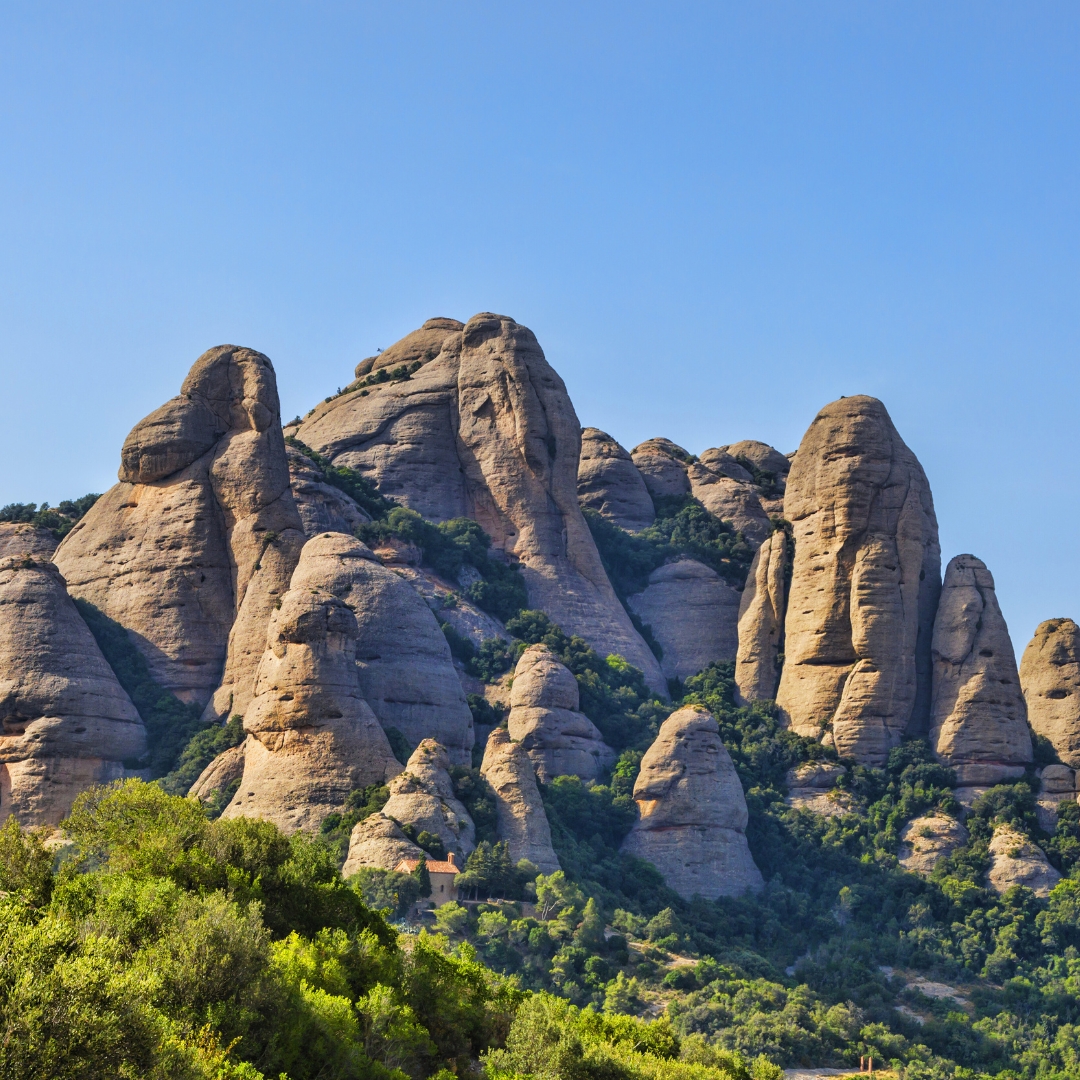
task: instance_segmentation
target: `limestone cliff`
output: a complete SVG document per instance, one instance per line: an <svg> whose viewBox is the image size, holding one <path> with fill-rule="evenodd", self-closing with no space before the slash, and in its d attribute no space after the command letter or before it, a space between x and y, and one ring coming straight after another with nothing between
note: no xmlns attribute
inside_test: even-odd
<svg viewBox="0 0 1080 1080"><path fill-rule="evenodd" d="M839 751L866 764L880 766L905 734L926 734L930 688L930 638L940 584L940 553L931 492L920 463L901 439L881 401L857 395L831 403L819 413L804 436L787 480L783 515L793 524L795 551L785 624L785 661L776 698L796 733L813 736L827 732Z"/></svg>
<svg viewBox="0 0 1080 1080"><path fill-rule="evenodd" d="M1034 732L1050 740L1061 761L1074 768L1080 767L1080 628L1072 619L1051 619L1039 625L1020 662L1019 677L1026 704L1029 723Z"/></svg>

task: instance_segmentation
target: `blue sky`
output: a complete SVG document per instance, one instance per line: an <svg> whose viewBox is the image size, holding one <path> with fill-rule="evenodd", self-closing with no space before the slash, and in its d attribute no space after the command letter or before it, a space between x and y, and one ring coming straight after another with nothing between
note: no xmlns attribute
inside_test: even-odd
<svg viewBox="0 0 1080 1080"><path fill-rule="evenodd" d="M568 385L582 423L603 427L627 446L663 434L694 451L748 437L793 450L817 409L844 393L878 395L925 466L935 495L945 557L970 550L991 566L1018 653L1042 618L1080 615L1078 396L1080 7L1062 3L412 3L5 3L0 7L0 360L5 426L0 502L58 500L111 485L126 431L172 394L200 352L223 341L257 347L275 361L286 416L301 412L348 381L354 364L434 315L508 314L532 328Z"/></svg>

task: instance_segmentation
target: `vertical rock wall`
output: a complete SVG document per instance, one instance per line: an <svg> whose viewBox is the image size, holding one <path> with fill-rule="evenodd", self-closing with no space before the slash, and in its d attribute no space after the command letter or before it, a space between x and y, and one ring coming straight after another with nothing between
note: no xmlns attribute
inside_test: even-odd
<svg viewBox="0 0 1080 1080"><path fill-rule="evenodd" d="M787 537L783 529L778 529L759 548L754 557L741 598L738 616L738 646L735 675L738 696L742 703L775 698L780 674L779 658L782 647L786 600Z"/></svg>
<svg viewBox="0 0 1080 1080"><path fill-rule="evenodd" d="M1072 619L1050 619L1039 625L1020 662L1019 676L1026 704L1029 723L1034 732L1049 739L1061 760L1073 768L1080 767L1080 628Z"/></svg>

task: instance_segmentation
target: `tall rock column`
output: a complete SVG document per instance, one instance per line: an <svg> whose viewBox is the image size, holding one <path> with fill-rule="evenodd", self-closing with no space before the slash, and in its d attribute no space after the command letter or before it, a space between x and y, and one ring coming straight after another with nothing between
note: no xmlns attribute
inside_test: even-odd
<svg viewBox="0 0 1080 1080"><path fill-rule="evenodd" d="M993 578L983 562L971 555L958 555L948 563L933 632L934 679L930 739L939 760L955 768L961 786L989 785L1021 776L1032 757L1032 747L1012 644L996 598Z"/></svg>
<svg viewBox="0 0 1080 1080"><path fill-rule="evenodd" d="M784 510L794 529L795 552L785 625L785 661L776 699L796 733L813 736L828 732L840 753L878 767L905 734L926 734L931 681L930 640L940 584L940 551L931 492L920 463L900 437L880 400L856 395L826 405L811 424L796 455L787 482Z"/></svg>
<svg viewBox="0 0 1080 1080"><path fill-rule="evenodd" d="M1026 704L1029 723L1034 732L1049 739L1061 760L1074 769L1080 767L1080 628L1072 619L1050 619L1039 625L1020 662L1019 677Z"/></svg>
<svg viewBox="0 0 1080 1080"><path fill-rule="evenodd" d="M290 489L275 375L269 359L257 351L221 345L200 356L183 383L180 394L136 425L123 445L118 484L103 495L60 545L55 557L73 596L88 602L122 625L145 657L155 681L182 699L207 705L208 718L243 711L250 700L271 610L287 587L305 537Z"/></svg>
<svg viewBox="0 0 1080 1080"><path fill-rule="evenodd" d="M787 537L783 529L777 529L759 548L755 554L741 598L738 619L738 648L735 673L737 692L742 703L775 698L779 678L779 655L782 647L786 597Z"/></svg>

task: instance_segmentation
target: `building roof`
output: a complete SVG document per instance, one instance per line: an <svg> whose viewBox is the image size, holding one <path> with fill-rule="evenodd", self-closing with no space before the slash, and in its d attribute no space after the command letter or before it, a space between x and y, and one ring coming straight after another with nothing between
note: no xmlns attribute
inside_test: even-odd
<svg viewBox="0 0 1080 1080"><path fill-rule="evenodd" d="M427 860L427 869L430 874L458 874L462 868L453 862L453 854L448 855L448 861L439 861ZM394 868L396 872L411 873L419 866L420 859L401 859Z"/></svg>

